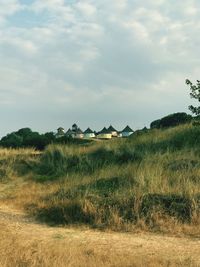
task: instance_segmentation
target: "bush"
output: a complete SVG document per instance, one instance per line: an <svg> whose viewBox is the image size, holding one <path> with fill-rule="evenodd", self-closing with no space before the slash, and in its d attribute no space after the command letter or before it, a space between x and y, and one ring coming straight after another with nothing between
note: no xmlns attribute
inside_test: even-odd
<svg viewBox="0 0 200 267"><path fill-rule="evenodd" d="M1 139L0 144L1 146L9 148L17 148L22 147L23 143L23 138L15 133L10 133L12 134L9 134Z"/></svg>
<svg viewBox="0 0 200 267"><path fill-rule="evenodd" d="M160 121L162 120L159 119L157 120L156 120L152 122L151 121L150 127L151 129L156 128L160 128Z"/></svg>
<svg viewBox="0 0 200 267"><path fill-rule="evenodd" d="M191 121L192 121L192 116L187 114L183 112L181 113L177 113L171 114L162 118L159 120L153 121L150 125L151 128L162 128L173 127L178 125L187 123Z"/></svg>
<svg viewBox="0 0 200 267"><path fill-rule="evenodd" d="M132 178L127 180L122 177L110 177L112 178L103 179L103 178L85 185L79 185L69 190L60 189L58 192L48 196L44 201L45 205L42 209L39 208L35 210L38 218L50 223L60 224L79 223L84 223L99 227L108 226L114 222L112 220L116 213L122 224L131 223L136 223L138 219L143 219L147 225L152 225L152 216L157 213L160 214L161 212L182 222L190 222L194 213L200 209L200 198L199 194L194 197L184 196L177 194L146 194L136 198L136 196L130 192L130 188L134 186L135 182Z"/></svg>
<svg viewBox="0 0 200 267"><path fill-rule="evenodd" d="M136 161L140 162L142 159L142 154L138 151L131 149L126 146L121 147L117 150L113 150L105 148L106 147L98 148L91 152L78 154L72 153L73 149L71 146L71 148L66 146L57 146L53 146L46 149L42 156L37 169L39 175L50 175L48 180L52 180L52 175L57 177L65 175L73 172L78 173L86 174L90 174L94 172L99 169L103 168L110 165L119 164L124 164L128 162L136 162ZM41 179L37 179L38 181Z"/></svg>
<svg viewBox="0 0 200 267"><path fill-rule="evenodd" d="M137 151L133 148L132 148L125 146L123 147L117 151L115 155L116 159L116 162L120 164L124 164L129 162L133 162L140 161L142 160L143 156L142 152L137 150Z"/></svg>

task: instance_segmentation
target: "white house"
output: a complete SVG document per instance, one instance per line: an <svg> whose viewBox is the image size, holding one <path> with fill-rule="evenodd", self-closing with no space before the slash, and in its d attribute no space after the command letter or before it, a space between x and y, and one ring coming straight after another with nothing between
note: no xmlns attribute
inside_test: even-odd
<svg viewBox="0 0 200 267"><path fill-rule="evenodd" d="M55 138L59 138L65 136L65 133L64 128L60 127L57 129L57 132L55 136L57 137Z"/></svg>
<svg viewBox="0 0 200 267"><path fill-rule="evenodd" d="M84 135L81 129L79 128L78 127L76 124L73 124L72 127L72 129L69 128L65 134L65 136L73 138L81 139L85 136Z"/></svg>
<svg viewBox="0 0 200 267"><path fill-rule="evenodd" d="M73 132L70 128L69 128L66 133L66 135L65 133L66 137L70 137L74 138L75 136L74 130Z"/></svg>
<svg viewBox="0 0 200 267"><path fill-rule="evenodd" d="M127 126L122 130L121 135L123 137L129 137L132 133L133 135L133 130L128 126Z"/></svg>
<svg viewBox="0 0 200 267"><path fill-rule="evenodd" d="M99 133L98 132L97 138L102 139L111 139L112 138L112 134L109 130L104 127Z"/></svg>
<svg viewBox="0 0 200 267"><path fill-rule="evenodd" d="M95 138L95 133L89 128L87 128L84 132L84 138L88 139L91 138Z"/></svg>
<svg viewBox="0 0 200 267"><path fill-rule="evenodd" d="M118 132L111 124L108 129L109 132L110 130L112 137L118 137Z"/></svg>
<svg viewBox="0 0 200 267"><path fill-rule="evenodd" d="M79 128L78 128L75 133L75 134L74 138L81 139L85 136L84 135L81 129Z"/></svg>

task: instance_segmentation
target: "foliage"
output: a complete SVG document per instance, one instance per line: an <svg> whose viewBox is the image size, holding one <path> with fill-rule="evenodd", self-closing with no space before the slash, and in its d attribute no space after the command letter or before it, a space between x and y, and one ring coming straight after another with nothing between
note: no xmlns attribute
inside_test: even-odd
<svg viewBox="0 0 200 267"><path fill-rule="evenodd" d="M142 159L142 155L138 152L125 146L121 146L116 149L110 149L106 147L102 147L83 153L78 153L74 147L70 147L62 145L52 145L47 148L44 152L41 158L40 164L38 166L38 174L45 175L49 175L50 179L52 179L52 176L59 177L68 174L77 173L81 173L85 174L87 173L91 174L98 170L111 165L118 165L124 164L128 162L140 162ZM45 181L47 179L43 176Z"/></svg>
<svg viewBox="0 0 200 267"><path fill-rule="evenodd" d="M151 121L150 127L151 129L156 128L160 128L160 123L161 119L157 119L159 120L156 120L152 122Z"/></svg>
<svg viewBox="0 0 200 267"><path fill-rule="evenodd" d="M19 148L32 147L39 150L44 150L47 145L54 143L71 145L72 144L88 144L92 141L88 140L84 140L74 139L67 137L63 137L56 139L56 138L53 132L48 132L44 134L40 134L37 132L32 131L30 128L22 128L17 131L7 135L1 139L0 144L0 146L7 148Z"/></svg>
<svg viewBox="0 0 200 267"><path fill-rule="evenodd" d="M186 83L190 88L190 92L191 90L190 94L191 98L197 99L199 103L200 101L200 82L198 79L196 85L193 84L190 80L186 79ZM195 108L192 104L191 106L190 104L189 109L192 113L196 115L200 115L200 106L196 107Z"/></svg>
<svg viewBox="0 0 200 267"><path fill-rule="evenodd" d="M156 219L159 215L165 218L172 218L177 223L192 223L194 216L200 216L200 194L199 173L200 163L199 159L200 137L200 129L191 125L182 125L177 127L161 130L156 129L133 136L125 140L117 140L109 145L105 142L80 149L76 146L53 145L48 147L43 154L39 163L39 171L43 172L37 180L44 183L59 180L60 187L53 192L41 199L42 206L34 207L33 211L37 218L51 223L60 224L82 223L97 227L110 227L114 229L119 229L128 224L135 225L142 220L150 228L158 227Z"/></svg>
<svg viewBox="0 0 200 267"><path fill-rule="evenodd" d="M15 133L10 133L12 134L9 134L1 139L0 144L1 146L6 147L18 148L22 146L23 142L23 137L20 136Z"/></svg>
<svg viewBox="0 0 200 267"><path fill-rule="evenodd" d="M36 132L32 132L32 130L28 128L24 128L22 129L21 129L16 132L9 134L1 139L0 144L0 146L8 148L18 148L29 147L33 147L39 150L43 150L47 144L52 141L49 138L42 134L40 136L40 134Z"/></svg>
<svg viewBox="0 0 200 267"><path fill-rule="evenodd" d="M150 126L152 128L162 128L173 127L178 125L187 123L191 121L192 120L192 116L187 114L183 112L181 112L177 113L171 114L160 119L152 122Z"/></svg>

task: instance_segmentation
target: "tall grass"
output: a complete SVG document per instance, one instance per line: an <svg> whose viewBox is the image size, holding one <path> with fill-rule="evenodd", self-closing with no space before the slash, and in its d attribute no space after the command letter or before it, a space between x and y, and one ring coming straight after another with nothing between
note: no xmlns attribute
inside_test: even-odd
<svg viewBox="0 0 200 267"><path fill-rule="evenodd" d="M30 158L26 162L30 168L25 167L25 172L36 186L52 187L51 191L47 190L42 194L38 194L38 198L34 198L33 203L24 204L31 213L41 220L56 224L71 224L76 223L87 224L94 227L108 227L114 229L123 229L129 226L141 225L153 229L158 229L161 222L168 221L178 224L188 224L198 228L200 221L200 160L199 156L200 142L200 127L195 127L191 125L183 125L178 127L162 130L155 129L144 133L134 135L127 139L118 139L110 141L92 143L86 146L51 145L44 152L35 159L33 164ZM35 196L38 193L34 191Z"/></svg>
<svg viewBox="0 0 200 267"><path fill-rule="evenodd" d="M52 177L60 182L60 188L54 193L47 196L39 202L37 207L34 211L38 218L54 223L70 224L73 223L85 223L96 227L108 227L119 228L129 224L137 224L143 220L149 227L154 227L156 223L152 223L155 219L158 213L167 218L174 218L177 222L195 224L199 224L200 198L200 181L199 138L200 128L188 125L165 130L154 130L143 134L137 135L125 140L96 144L86 147L75 147L53 146L48 147L41 158L38 171L40 179L45 181Z"/></svg>

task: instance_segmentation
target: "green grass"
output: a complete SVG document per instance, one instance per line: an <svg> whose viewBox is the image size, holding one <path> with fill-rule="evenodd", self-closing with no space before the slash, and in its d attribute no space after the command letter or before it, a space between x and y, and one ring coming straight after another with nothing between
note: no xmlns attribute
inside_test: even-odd
<svg viewBox="0 0 200 267"><path fill-rule="evenodd" d="M199 225L200 219L200 127L189 124L163 130L154 129L143 133L136 134L126 139L118 139L101 142L94 142L86 145L51 145L40 155L34 161L26 160L26 163L21 162L25 169L23 173L37 183L49 185L56 188L50 193L44 194L27 207L29 211L35 215L40 220L55 224L87 224L94 227L108 227L114 229L121 229L129 225L137 225L142 221L145 226L151 228L158 227L158 220L164 221L171 220L179 224Z"/></svg>
<svg viewBox="0 0 200 267"><path fill-rule="evenodd" d="M38 168L38 175L42 177L41 181L54 180L54 182L59 181L60 187L57 192L49 195L42 199L42 206L36 208L35 212L39 218L52 223L66 224L77 223L85 223L94 226L103 227L116 226L128 224L137 224L138 221L143 220L146 224L151 225L153 216L159 212L175 219L180 222L191 223L194 221L194 216L199 216L200 204L200 160L199 156L200 142L200 128L189 125L186 125L164 130L153 130L148 132L133 136L127 139L98 143L84 148L77 147L49 146L42 156Z"/></svg>

